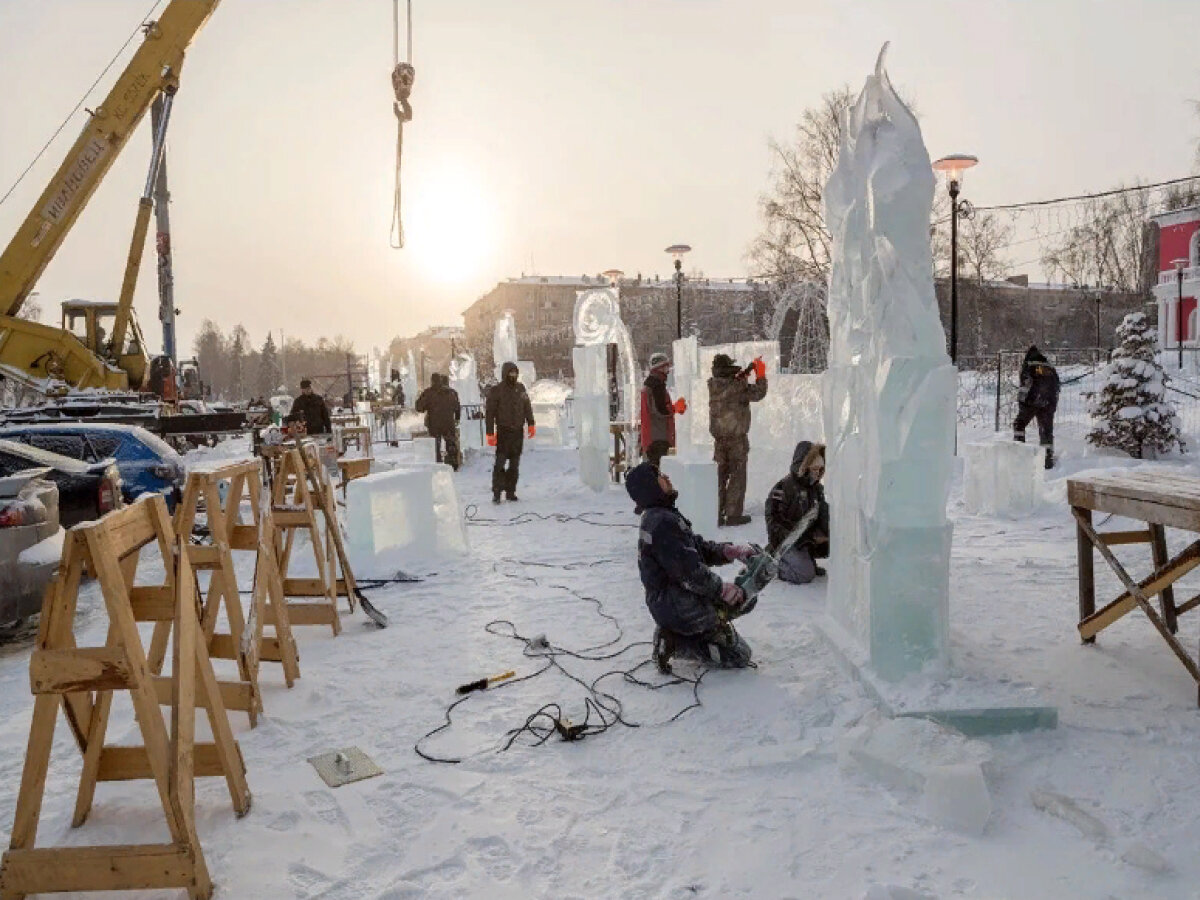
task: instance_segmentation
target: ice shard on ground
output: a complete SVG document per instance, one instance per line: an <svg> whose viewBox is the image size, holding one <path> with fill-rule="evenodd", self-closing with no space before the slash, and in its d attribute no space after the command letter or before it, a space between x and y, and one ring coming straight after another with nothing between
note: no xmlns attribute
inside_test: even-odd
<svg viewBox="0 0 1200 900"><path fill-rule="evenodd" d="M932 664L945 666L948 645L949 561L952 528L945 513L953 462L956 376L948 356L934 292L929 232L934 176L917 121L892 88L884 68L882 51L874 73L843 120L839 158L824 195L826 222L834 238L828 307L831 337L829 365L822 384L832 529L827 606L832 617L869 651L871 665L881 677L895 682Z"/></svg>

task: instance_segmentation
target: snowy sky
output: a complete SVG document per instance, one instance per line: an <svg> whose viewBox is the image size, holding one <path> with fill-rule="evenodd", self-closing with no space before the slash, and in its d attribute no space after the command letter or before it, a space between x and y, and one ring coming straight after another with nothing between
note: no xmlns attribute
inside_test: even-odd
<svg viewBox="0 0 1200 900"><path fill-rule="evenodd" d="M170 172L181 346L187 349L202 317L246 325L257 344L273 328L307 338L341 331L364 349L431 324L448 324L496 279L535 270L543 273L668 272L665 245L682 241L694 245L688 263L711 275L742 275L768 167L767 138L788 135L801 110L844 81L860 87L884 39L892 41L889 70L904 94L917 99L929 153L970 152L983 160L967 179L965 195L980 204L1020 201L1103 188L1139 177L1156 181L1189 173L1200 126L1187 101L1200 97L1194 0L835 0L415 0L415 120L406 131L405 185L408 250L388 249L394 126L391 108L391 5L387 0L224 0L190 52L172 126ZM8 187L150 6L151 0L0 0L0 193ZM148 155L147 132L133 139L39 284L44 299L115 297ZM82 125L82 112L0 212L0 241L11 237ZM136 300L153 349L158 345L152 253L148 252Z"/></svg>

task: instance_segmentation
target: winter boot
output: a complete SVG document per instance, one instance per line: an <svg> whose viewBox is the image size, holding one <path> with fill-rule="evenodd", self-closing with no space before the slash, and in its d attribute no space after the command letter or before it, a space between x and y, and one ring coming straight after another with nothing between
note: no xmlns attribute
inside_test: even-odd
<svg viewBox="0 0 1200 900"><path fill-rule="evenodd" d="M729 526L740 526L750 523L751 519L750 515L740 515L736 516L727 516L724 523Z"/></svg>
<svg viewBox="0 0 1200 900"><path fill-rule="evenodd" d="M827 574L827 570L817 564L814 568L815 577L825 577Z"/></svg>
<svg viewBox="0 0 1200 900"><path fill-rule="evenodd" d="M660 674L668 675L672 674L670 660L676 650L676 635L672 631L657 626L654 631L652 657Z"/></svg>
<svg viewBox="0 0 1200 900"><path fill-rule="evenodd" d="M500 492L493 492L492 500L493 504L501 504L501 496Z"/></svg>
<svg viewBox="0 0 1200 900"><path fill-rule="evenodd" d="M519 500L518 496L513 492L507 492L507 500L510 502L518 502Z"/></svg>
<svg viewBox="0 0 1200 900"><path fill-rule="evenodd" d="M1014 432L1013 439L1016 443L1017 442L1025 443L1026 439L1025 434L1022 430L1021 432Z"/></svg>
<svg viewBox="0 0 1200 900"><path fill-rule="evenodd" d="M744 668L750 665L752 653L750 646L741 638L731 623L724 623L699 639L702 662L721 668Z"/></svg>
<svg viewBox="0 0 1200 900"><path fill-rule="evenodd" d="M1045 454L1044 465L1046 470L1051 470L1054 466L1054 451L1052 446L1045 446Z"/></svg>

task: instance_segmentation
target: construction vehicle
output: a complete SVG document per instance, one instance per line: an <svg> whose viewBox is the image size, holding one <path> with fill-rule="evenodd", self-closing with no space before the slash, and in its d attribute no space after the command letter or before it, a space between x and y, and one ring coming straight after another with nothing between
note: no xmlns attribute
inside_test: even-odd
<svg viewBox="0 0 1200 900"><path fill-rule="evenodd" d="M64 160L0 257L0 373L51 395L75 388L139 390L147 380L150 359L131 305L154 203L153 193L185 50L216 8L220 0L171 0L158 20L144 25L145 39L71 147ZM22 320L16 317L38 280L146 112L160 95L163 99L163 113L155 134L149 175L138 205L133 235L117 302L71 300L63 304L61 327Z"/></svg>

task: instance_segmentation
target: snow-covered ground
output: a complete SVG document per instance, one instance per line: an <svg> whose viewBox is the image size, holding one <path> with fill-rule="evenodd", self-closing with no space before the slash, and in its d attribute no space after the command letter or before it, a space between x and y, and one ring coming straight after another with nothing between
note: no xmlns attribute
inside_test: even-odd
<svg viewBox="0 0 1200 900"><path fill-rule="evenodd" d="M484 628L504 619L520 634L598 657L649 637L651 626L636 573L634 515L622 488L596 495L578 484L574 451L533 448L523 457L519 504L491 505L488 456L475 456L457 477L463 503L476 505L470 558L413 564L423 582L378 588L370 596L393 620L386 631L367 627L358 613L334 639L327 628L298 628L303 677L290 692L275 667L264 664L265 714L251 731L242 714L232 714L255 800L249 816L237 820L221 780L199 781L196 816L205 854L220 898L764 898L956 897L1009 898L1199 897L1200 859L1193 850L1200 797L1200 720L1194 684L1144 617L1134 612L1086 648L1076 638L1075 541L1061 480L1073 470L1129 461L1091 457L1069 444L1049 488L1053 498L1036 516L1012 521L964 515L959 471L951 507L955 528L952 580L952 631L956 666L1034 688L1061 712L1058 730L989 739L992 818L980 837L945 829L924 817L918 796L885 786L838 757L848 731L873 713L872 704L815 631L806 599L819 599L825 587L773 585L739 628L754 648L757 670L705 674L696 709L688 683L652 691L613 674L598 688L620 699L628 723L571 744L553 737L537 747L526 733L501 753L509 732L546 704L556 703L576 723L584 718L586 689L555 670L471 696L453 711L453 725L421 744L430 755L464 759L455 765L428 763L412 750L418 739L441 724L458 684L511 669L528 676L546 664L524 656L522 642ZM69 828L80 759L66 728L59 726L39 837L40 846L164 840L157 800L149 783L102 784L87 825ZM31 713L27 642L0 647L0 830L10 826ZM305 758L346 745L360 745L386 772L381 776L331 791ZM1065 795L1103 824L1092 836L1034 806L1030 795L1041 788ZM560 656L562 667L585 682L645 662L648 647L639 643L614 658L590 663ZM77 627L83 642L102 643L105 625L91 588ZM128 702L114 707L113 738L135 734ZM1183 645L1197 647L1200 613L1180 620ZM1097 594L1115 597L1118 584L1098 559ZM762 541L762 520L719 536ZM1154 873L1153 859L1130 863L1145 849L1169 860L1171 872ZM663 680L646 664L636 674L650 683ZM1122 559L1137 560L1146 548L1121 547ZM1179 460L1158 464L1200 472Z"/></svg>

